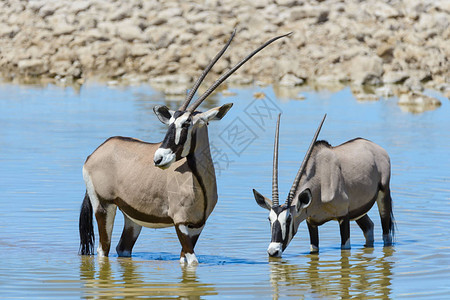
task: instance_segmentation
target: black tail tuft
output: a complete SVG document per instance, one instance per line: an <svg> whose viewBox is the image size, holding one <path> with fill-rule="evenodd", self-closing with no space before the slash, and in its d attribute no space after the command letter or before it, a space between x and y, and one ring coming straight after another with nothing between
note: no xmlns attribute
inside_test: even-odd
<svg viewBox="0 0 450 300"><path fill-rule="evenodd" d="M394 242L395 238L395 234L397 229L397 227L394 216L393 211L392 203L392 199L391 198L390 213L390 232Z"/></svg>
<svg viewBox="0 0 450 300"><path fill-rule="evenodd" d="M93 210L91 202L87 192L86 192L81 208L79 220L80 247L79 252L80 255L94 255L94 243L95 239L93 227Z"/></svg>

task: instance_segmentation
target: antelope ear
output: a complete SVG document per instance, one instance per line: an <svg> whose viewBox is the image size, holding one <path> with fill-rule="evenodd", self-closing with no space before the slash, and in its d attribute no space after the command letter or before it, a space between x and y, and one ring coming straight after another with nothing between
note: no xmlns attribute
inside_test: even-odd
<svg viewBox="0 0 450 300"><path fill-rule="evenodd" d="M222 106L213 108L207 111L200 114L199 117L206 123L210 122L208 121L220 120L222 119L233 105L233 103L223 104Z"/></svg>
<svg viewBox="0 0 450 300"><path fill-rule="evenodd" d="M301 209L305 209L306 208L311 204L312 196L310 189L305 189L305 190L301 192L297 198L296 208L297 212L298 213Z"/></svg>
<svg viewBox="0 0 450 300"><path fill-rule="evenodd" d="M169 120L170 120L174 113L175 112L171 110L167 107L158 105L154 107L153 110L156 115L161 122L167 125L169 124Z"/></svg>
<svg viewBox="0 0 450 300"><path fill-rule="evenodd" d="M265 209L270 210L271 210L272 206L272 201L261 194L254 189L253 188L253 193L256 201L258 205Z"/></svg>

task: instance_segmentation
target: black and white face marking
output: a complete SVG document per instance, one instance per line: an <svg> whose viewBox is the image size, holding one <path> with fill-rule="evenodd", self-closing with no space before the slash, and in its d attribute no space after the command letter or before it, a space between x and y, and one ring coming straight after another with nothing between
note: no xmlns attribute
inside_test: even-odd
<svg viewBox="0 0 450 300"><path fill-rule="evenodd" d="M208 122L216 120L221 120L232 106L232 102L221 106L213 108L205 112L175 111L170 110L165 106L155 106L153 110L161 122L168 125L169 127L165 137L160 147L155 153L154 158L154 165L164 169L169 167L173 162L187 156L191 151L191 142L194 129L208 124Z"/></svg>
<svg viewBox="0 0 450 300"><path fill-rule="evenodd" d="M171 116L167 123L168 123L169 127L165 137L160 147L155 153L154 158L155 167L156 166L163 168L167 168L175 161L183 157L185 157L189 154L191 146L191 140L193 124L192 119L192 114L189 112L176 111L170 114Z"/></svg>
<svg viewBox="0 0 450 300"><path fill-rule="evenodd" d="M294 229L292 217L292 213L290 207L283 205L281 206L272 207L269 214L269 219L271 226L272 239L267 250L269 256L276 257L281 257L283 251L284 251L295 234Z"/></svg>

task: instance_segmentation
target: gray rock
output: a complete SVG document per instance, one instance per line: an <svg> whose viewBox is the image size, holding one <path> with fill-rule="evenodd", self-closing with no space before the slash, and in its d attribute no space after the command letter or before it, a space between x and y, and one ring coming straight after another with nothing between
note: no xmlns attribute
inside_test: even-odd
<svg viewBox="0 0 450 300"><path fill-rule="evenodd" d="M172 61L170 61L167 65L166 71L169 73L176 73L178 71L179 67L179 66L178 62Z"/></svg>
<svg viewBox="0 0 450 300"><path fill-rule="evenodd" d="M150 24L154 26L159 26L164 24L167 23L168 20L165 18L158 16L150 20Z"/></svg>
<svg viewBox="0 0 450 300"><path fill-rule="evenodd" d="M317 18L317 23L321 24L327 22L329 18L329 11L327 10L325 10L320 12Z"/></svg>
<svg viewBox="0 0 450 300"><path fill-rule="evenodd" d="M181 45L185 45L191 43L192 40L195 39L195 35L191 33L182 31L178 36L177 40Z"/></svg>
<svg viewBox="0 0 450 300"><path fill-rule="evenodd" d="M171 7L161 11L158 13L158 17L168 20L169 19L177 16L181 16L183 15L183 11L181 8L177 7Z"/></svg>
<svg viewBox="0 0 450 300"><path fill-rule="evenodd" d="M76 14L87 10L91 7L92 3L89 1L79 0L75 0L77 1L73 1L71 7L71 11Z"/></svg>
<svg viewBox="0 0 450 300"><path fill-rule="evenodd" d="M392 60L393 58L394 48L395 50L394 46L391 45L386 43L384 43L378 46L376 51L378 56L382 58L384 63L390 63Z"/></svg>
<svg viewBox="0 0 450 300"><path fill-rule="evenodd" d="M303 4L304 1L298 0L275 0L275 3L278 5L291 8L292 7Z"/></svg>
<svg viewBox="0 0 450 300"><path fill-rule="evenodd" d="M25 75L33 76L37 76L45 73L48 69L43 59L26 59L24 60L20 60L18 63L18 68L21 73Z"/></svg>
<svg viewBox="0 0 450 300"><path fill-rule="evenodd" d="M144 56L141 60L141 65L139 69L139 71L143 73L147 73L153 70L159 65L161 64L155 56L151 55L146 55L148 56Z"/></svg>
<svg viewBox="0 0 450 300"><path fill-rule="evenodd" d="M303 6L292 8L290 11L290 21L293 22L304 19L305 18L319 18L323 21L328 18L329 10L325 7L314 6L306 5L308 6Z"/></svg>
<svg viewBox="0 0 450 300"><path fill-rule="evenodd" d="M77 51L77 55L81 65L86 68L89 69L93 67L95 63L95 58L89 48L85 47L81 48L80 47Z"/></svg>
<svg viewBox="0 0 450 300"><path fill-rule="evenodd" d="M77 29L73 26L66 23L59 23L54 29L53 33L55 36L66 35L74 33Z"/></svg>
<svg viewBox="0 0 450 300"><path fill-rule="evenodd" d="M441 92L446 93L450 92L450 84L448 83L441 83L437 85L436 88L438 90Z"/></svg>
<svg viewBox="0 0 450 300"><path fill-rule="evenodd" d="M153 31L148 32L151 34L150 37L154 42L154 46L156 50L168 48L172 43L174 43L176 37L173 34L173 33L164 29L157 29Z"/></svg>
<svg viewBox="0 0 450 300"><path fill-rule="evenodd" d="M35 13L39 12L40 9L45 5L46 1L42 0L40 1L32 1L28 2L27 7L29 9Z"/></svg>
<svg viewBox="0 0 450 300"><path fill-rule="evenodd" d="M116 34L116 27L117 27L115 23L108 21L101 21L103 22L99 22L97 26L98 30L106 37L110 37Z"/></svg>
<svg viewBox="0 0 450 300"><path fill-rule="evenodd" d="M262 9L271 4L272 1L270 0L253 0L251 3L251 5L257 9Z"/></svg>
<svg viewBox="0 0 450 300"><path fill-rule="evenodd" d="M126 75L126 70L124 68L120 67L116 69L111 73L113 74L111 74L113 78L115 78L123 76L125 73Z"/></svg>
<svg viewBox="0 0 450 300"><path fill-rule="evenodd" d="M397 84L402 83L409 78L409 74L405 73L407 72L399 71L387 71L389 72L385 72L383 76L383 83L392 84Z"/></svg>
<svg viewBox="0 0 450 300"><path fill-rule="evenodd" d="M404 86L409 89L407 90L419 92L424 90L424 88L422 84L418 78L414 77L410 77L404 82Z"/></svg>
<svg viewBox="0 0 450 300"><path fill-rule="evenodd" d="M149 54L150 51L147 45L145 44L135 44L131 47L130 51L130 55L133 57L141 57L146 55Z"/></svg>
<svg viewBox="0 0 450 300"><path fill-rule="evenodd" d="M99 40L100 41L105 41L109 40L108 36L102 33L100 30L96 29L89 29L84 33L84 37L85 37L87 42L91 42Z"/></svg>
<svg viewBox="0 0 450 300"><path fill-rule="evenodd" d="M122 63L124 62L128 54L128 47L123 43L115 43L110 50L109 54L111 58L115 59L117 62Z"/></svg>
<svg viewBox="0 0 450 300"><path fill-rule="evenodd" d="M131 42L135 40L143 40L145 39L142 31L138 26L128 23L122 22L124 23L117 25L116 30L117 36L126 41Z"/></svg>
<svg viewBox="0 0 450 300"><path fill-rule="evenodd" d="M45 18L54 14L61 4L58 5L57 2L52 2L54 3L47 3L40 8L39 11L39 16L43 18Z"/></svg>
<svg viewBox="0 0 450 300"><path fill-rule="evenodd" d="M392 6L386 3L380 2L382 1L378 1L368 5L368 13L372 14L378 18L381 19L396 18L401 16L401 12Z"/></svg>
<svg viewBox="0 0 450 300"><path fill-rule="evenodd" d="M130 8L128 7L123 7L113 11L111 15L109 16L109 20L114 21L121 21L127 18L131 17L132 12Z"/></svg>
<svg viewBox="0 0 450 300"><path fill-rule="evenodd" d="M57 75L64 76L69 75L69 74L68 70L71 68L72 64L70 61L65 60L65 61L54 61L49 71L53 76Z"/></svg>
<svg viewBox="0 0 450 300"><path fill-rule="evenodd" d="M374 56L358 56L350 61L348 73L351 79L355 84L360 85L378 85L382 83L381 77L383 73L383 69L382 62L381 58Z"/></svg>
<svg viewBox="0 0 450 300"><path fill-rule="evenodd" d="M286 87L293 86L298 86L303 84L304 82L304 80L292 74L285 74L281 79L279 83L279 85L284 86L288 86Z"/></svg>
<svg viewBox="0 0 450 300"><path fill-rule="evenodd" d="M20 30L19 26L15 25L10 26L6 25L2 25L1 27L0 25L0 38L4 38L4 37L12 39Z"/></svg>

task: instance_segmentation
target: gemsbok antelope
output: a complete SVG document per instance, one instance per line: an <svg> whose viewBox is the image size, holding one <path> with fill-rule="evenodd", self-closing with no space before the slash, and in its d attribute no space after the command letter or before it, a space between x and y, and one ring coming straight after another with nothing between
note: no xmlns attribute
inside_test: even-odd
<svg viewBox="0 0 450 300"><path fill-rule="evenodd" d="M306 220L310 237L310 252L317 252L319 248L318 226L335 219L340 223L341 249L350 249L350 220L355 220L364 233L367 247L373 247L374 238L373 223L367 214L376 200L381 218L384 246L392 245L392 236L394 232L394 223L389 183L390 179L390 160L386 151L378 145L365 139L357 138L346 142L333 148L327 141L316 141L326 116L325 115L316 132L293 183L285 203L280 206L278 191L278 151L280 114L279 114L275 136L273 162L272 201L253 189L254 196L258 205L270 211L269 216L271 227L271 240L267 252L271 257L280 257L296 233L301 222Z"/></svg>
<svg viewBox="0 0 450 300"><path fill-rule="evenodd" d="M223 54L232 41L236 31L234 31L225 46L211 61L196 82L177 111L170 110L165 106L155 106L154 111L160 121L169 126L162 143L148 143L134 138L118 137L110 137L88 157L83 167L83 176L86 186L86 193L81 208L79 223L80 241L80 255L92 255L94 251L93 213L98 221L99 243L97 250L98 256L108 256L109 253L114 220L117 206L122 211L125 219L123 231L116 249L119 256L131 256L132 249L143 227L161 228L174 226L182 248L179 262L191 264L198 262L194 252L194 248L207 219L212 212L217 202L217 188L214 168L210 150L207 126L210 121L221 120L232 106L232 102L203 112L196 111L197 107L225 80L240 67L262 49L278 39L288 35L281 35L270 40L252 52L235 66L226 72L201 95L193 104L189 105L199 86L212 67Z"/></svg>

